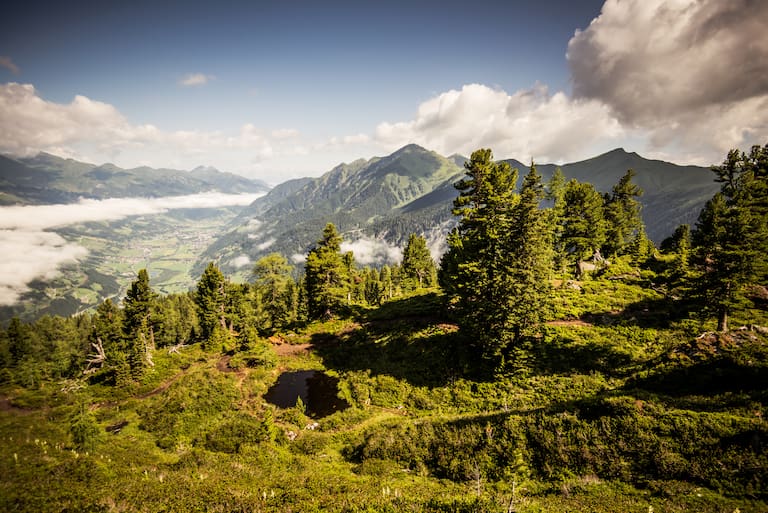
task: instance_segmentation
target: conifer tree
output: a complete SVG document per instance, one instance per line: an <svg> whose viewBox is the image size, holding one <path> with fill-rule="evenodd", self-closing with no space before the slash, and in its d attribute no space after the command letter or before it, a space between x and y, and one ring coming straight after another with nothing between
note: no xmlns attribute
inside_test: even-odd
<svg viewBox="0 0 768 513"><path fill-rule="evenodd" d="M260 302L265 314L266 329L271 330L283 327L293 321L292 307L293 281L291 274L292 267L284 256L278 253L272 253L258 260L253 268L254 286L260 298Z"/></svg>
<svg viewBox="0 0 768 513"><path fill-rule="evenodd" d="M506 299L505 307L513 333L513 341L518 342L522 338L537 334L542 323L551 312L552 306L551 284L550 280L553 260L551 215L540 208L540 204L545 195L540 176L532 163L529 173L524 177L520 193L520 198L513 211L509 235L507 260L512 288L511 293Z"/></svg>
<svg viewBox="0 0 768 513"><path fill-rule="evenodd" d="M702 272L696 288L705 300L709 311L716 315L718 322L717 331L728 331L728 323L731 310L746 303L745 288L751 283L764 283L768 276L768 145L753 147L749 154L733 150L729 152L722 165L712 168L717 176L716 181L722 184L719 192L706 204L699 217L693 237L697 260Z"/></svg>
<svg viewBox="0 0 768 513"><path fill-rule="evenodd" d="M580 260L588 258L601 248L606 241L607 227L604 215L604 200L601 194L597 192L592 184L579 182L572 178L566 185L564 195L564 205L562 239L563 249L575 260Z"/></svg>
<svg viewBox="0 0 768 513"><path fill-rule="evenodd" d="M349 269L353 262L341 254L340 247L342 239L332 223L328 223L323 231L323 235L314 248L309 251L305 266L305 278L307 297L308 314L310 318L330 317L348 300L349 284Z"/></svg>
<svg viewBox="0 0 768 513"><path fill-rule="evenodd" d="M100 340L108 360L118 352L122 353L126 350L123 328L124 325L123 312L108 298L97 307L93 320L91 342L96 342Z"/></svg>
<svg viewBox="0 0 768 513"><path fill-rule="evenodd" d="M150 286L148 273L146 269L142 269L138 272L137 279L133 281L123 301L124 313L124 333L127 341L128 357L132 376L136 379L140 378L147 367L152 366L151 352L154 348L154 341L150 317L154 294Z"/></svg>
<svg viewBox="0 0 768 513"><path fill-rule="evenodd" d="M636 198L643 194L642 188L632 182L632 178L637 174L630 168L613 188L610 195L606 195L605 202L606 238L604 245L604 255L623 255L632 242L635 236L642 226L641 211L641 204Z"/></svg>
<svg viewBox="0 0 768 513"><path fill-rule="evenodd" d="M507 162L493 163L491 149L482 149L473 152L470 161L465 164L467 177L458 182L455 186L460 192L454 203L453 215L461 216L458 227L452 231L448 238L449 251L441 259L440 284L452 299L460 319L461 327L471 333L485 357L496 358L510 341L512 331L505 307L514 290L510 275L508 238L512 221L512 213L519 199L514 190L517 179L517 170L511 170Z"/></svg>
<svg viewBox="0 0 768 513"><path fill-rule="evenodd" d="M195 298L197 307L200 331L204 346L211 348L220 346L221 337L225 337L228 330L226 314L228 283L221 271L214 263L210 262L204 271L198 283Z"/></svg>
<svg viewBox="0 0 768 513"><path fill-rule="evenodd" d="M554 256L554 267L558 272L562 271L566 263L566 251L564 246L563 235L565 208L565 193L566 181L561 169L557 167L546 187L545 199L551 203L551 207L547 211L550 218L549 223L552 233Z"/></svg>
<svg viewBox="0 0 768 513"><path fill-rule="evenodd" d="M436 268L426 243L426 239L422 236L411 234L403 251L402 269L406 278L414 281L418 284L418 288L433 285L433 279L436 274Z"/></svg>

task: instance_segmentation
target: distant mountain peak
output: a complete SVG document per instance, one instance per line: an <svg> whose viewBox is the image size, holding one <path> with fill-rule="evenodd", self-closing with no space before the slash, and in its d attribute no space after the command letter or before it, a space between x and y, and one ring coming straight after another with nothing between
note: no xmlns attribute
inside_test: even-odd
<svg viewBox="0 0 768 513"><path fill-rule="evenodd" d="M191 170L192 173L205 173L216 172L220 172L218 169L212 166L211 166L200 165Z"/></svg>

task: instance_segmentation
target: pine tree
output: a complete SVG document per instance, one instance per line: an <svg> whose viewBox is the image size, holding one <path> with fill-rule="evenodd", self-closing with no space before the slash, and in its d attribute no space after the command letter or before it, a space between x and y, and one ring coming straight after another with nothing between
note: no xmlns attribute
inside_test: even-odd
<svg viewBox="0 0 768 513"><path fill-rule="evenodd" d="M603 254L607 255L620 255L625 254L635 236L642 226L641 211L641 204L636 198L643 194L642 189L631 181L636 174L631 168L613 188L611 194L605 198L606 237Z"/></svg>
<svg viewBox="0 0 768 513"><path fill-rule="evenodd" d="M689 225L683 224L676 228L672 236L672 250L675 254L675 258L673 264L673 272L677 277L682 278L688 274L689 270L689 265L691 246L691 235Z"/></svg>
<svg viewBox="0 0 768 513"><path fill-rule="evenodd" d="M551 203L551 207L547 211L550 218L549 223L552 231L552 235L554 255L554 268L559 272L563 271L567 260L566 250L564 246L563 236L565 207L565 193L566 181L561 169L557 167L546 187L545 199Z"/></svg>
<svg viewBox="0 0 768 513"><path fill-rule="evenodd" d="M292 320L292 290L289 285L294 281L290 275L292 268L285 257L278 253L273 253L258 260L253 268L254 286L260 297L261 306L265 312L266 330L273 330L286 326Z"/></svg>
<svg viewBox="0 0 768 513"><path fill-rule="evenodd" d="M512 221L512 213L519 200L514 190L517 179L517 170L511 170L508 163L493 163L491 149L473 151L470 161L465 164L467 177L456 184L459 194L454 203L453 215L461 216L458 227L448 236L449 249L441 261L440 283L455 305L462 328L472 334L485 357L495 359L509 343L513 330L505 307L514 290L510 275L508 238Z"/></svg>
<svg viewBox="0 0 768 513"><path fill-rule="evenodd" d="M513 210L508 243L508 255L507 259L512 287L511 293L506 300L505 307L514 336L513 342L519 342L522 338L537 335L542 322L550 315L552 308L551 284L550 280L553 260L551 215L540 208L540 204L545 195L540 176L532 163L529 173L524 177L520 193L520 199Z"/></svg>
<svg viewBox="0 0 768 513"><path fill-rule="evenodd" d="M581 183L572 178L566 185L564 195L564 211L563 215L562 244L566 252L575 260L582 260L590 257L603 246L606 240L608 228L604 216L604 199L595 189L593 185L588 183Z"/></svg>
<svg viewBox="0 0 768 513"><path fill-rule="evenodd" d="M90 339L92 343L97 343L100 339L108 361L118 352L123 353L126 349L123 327L124 325L123 312L108 298L97 307L93 320L92 331Z"/></svg>
<svg viewBox="0 0 768 513"><path fill-rule="evenodd" d="M436 271L436 266L427 247L426 240L423 236L419 236L415 234L411 234L403 251L402 269L406 278L414 281L418 284L418 288L432 286Z"/></svg>
<svg viewBox="0 0 768 513"><path fill-rule="evenodd" d="M133 281L123 301L124 313L124 334L127 342L128 356L132 376L137 379L142 376L146 368L152 365L151 352L154 348L154 340L150 317L154 294L151 289L149 281L149 276L145 268L138 272L137 279Z"/></svg>
<svg viewBox="0 0 768 513"><path fill-rule="evenodd" d="M308 314L310 318L318 318L331 316L338 311L339 307L348 301L349 285L349 271L353 261L348 257L344 257L340 252L341 237L332 223L328 223L323 232L323 236L314 248L309 251L305 266L305 278L307 297Z"/></svg>
<svg viewBox="0 0 768 513"><path fill-rule="evenodd" d="M702 272L696 288L705 301L707 311L715 314L718 320L718 331L728 331L729 316L734 309L744 305L747 300L744 293L747 285L754 283L763 283L768 277L768 144L762 147L754 146L749 154L731 150L722 165L712 168L717 176L716 181L722 184L721 189L705 206L700 215L693 236L696 258Z"/></svg>
<svg viewBox="0 0 768 513"><path fill-rule="evenodd" d="M200 334L203 340L203 345L207 348L219 348L225 341L228 331L226 314L228 283L224 276L214 263L210 262L204 271L197 285L195 300L197 307L200 330Z"/></svg>

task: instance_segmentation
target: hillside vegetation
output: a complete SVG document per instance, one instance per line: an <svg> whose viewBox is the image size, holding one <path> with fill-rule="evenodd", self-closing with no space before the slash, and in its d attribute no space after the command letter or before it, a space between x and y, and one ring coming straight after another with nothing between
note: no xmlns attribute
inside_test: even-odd
<svg viewBox="0 0 768 513"><path fill-rule="evenodd" d="M146 270L140 271L119 306L106 300L92 316L44 317L31 324L14 319L0 337L0 509L11 511L540 512L594 511L761 512L768 509L768 426L765 422L768 374L768 294L765 289L768 258L768 145L748 153L732 152L715 171L722 190L708 201L693 230L682 224L658 249L645 237L633 172L627 172L606 194L556 173L545 185L534 167L521 178L505 163L494 162L490 150L477 150L467 163L453 211L458 220L439 268L430 257L424 236L409 235L400 264L375 268L358 267L351 252L341 252L342 235L328 222L306 257L303 277L296 281L286 256L275 253L257 260L248 284L232 283L213 262L202 273L194 293L157 295ZM336 380L337 409L328 416L313 415L311 392L285 408L273 405L264 397L286 372L319 371Z"/></svg>

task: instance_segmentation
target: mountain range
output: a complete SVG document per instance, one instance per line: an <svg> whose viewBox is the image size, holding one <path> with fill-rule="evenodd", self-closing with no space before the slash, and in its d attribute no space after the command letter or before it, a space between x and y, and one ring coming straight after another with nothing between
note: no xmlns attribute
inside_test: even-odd
<svg viewBox="0 0 768 513"><path fill-rule="evenodd" d="M269 190L269 186L262 181L249 179L235 174L222 172L210 167L199 167L191 171L143 167L124 169L108 163L97 165L59 157L44 152L33 157L25 158L13 158L0 155L0 205L72 203L81 198L99 199L129 197L157 197L194 194L214 190L227 193L257 193Z"/></svg>
<svg viewBox="0 0 768 513"><path fill-rule="evenodd" d="M229 226L228 231L204 252L200 263L217 259L224 268L243 254L254 260L266 253L276 251L299 260L320 236L326 222L333 222L348 241L371 239L393 246L402 246L411 232L426 235L434 254L440 253L440 245L455 219L451 212L452 202L458 193L453 185L464 175L463 163L469 159L460 155L445 157L411 143L386 157L362 160L340 165L318 178L297 180L279 185L245 209ZM694 166L681 166L662 161L645 159L636 153L617 149L590 159L561 165L536 164L544 180L548 180L559 166L566 178L592 183L600 192L608 192L630 168L636 172L635 182L644 190L642 215L649 237L658 244L680 224L693 224L702 206L719 189L709 168ZM520 178L530 170L528 166L516 160L507 160L512 168L518 168Z"/></svg>
<svg viewBox="0 0 768 513"><path fill-rule="evenodd" d="M35 280L17 305L0 307L0 322L16 315L31 319L44 313L67 315L93 307L108 297L119 299L140 268L149 268L153 286L160 292L182 291L193 287L208 262L216 261L225 273L239 280L250 279L250 264L270 252L280 252L299 266L307 252L320 237L325 224L333 221L360 264L379 264L395 262L410 233L424 234L435 257L444 249L445 236L457 221L450 211L457 192L454 185L465 173L466 156L456 155L445 157L412 143L387 156L341 164L321 176L291 180L270 188L264 183L202 166L191 171L146 168L122 169L111 164L95 165L45 154L30 158L0 157L0 205L23 204L73 203L81 198L152 197L193 194L213 190L230 193L270 191L249 205L214 209L180 209L161 215L127 217L123 220L86 223L53 230L67 240L85 247L89 256L61 269L57 278ZM693 224L704 203L719 189L712 172L704 167L680 166L617 149L587 160L562 165L536 164L545 181L560 167L566 177L592 183L599 191L608 193L629 168L636 172L635 182L644 190L642 215L650 237L658 244L681 223ZM529 167L516 160L506 161L523 176Z"/></svg>

